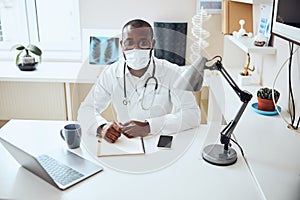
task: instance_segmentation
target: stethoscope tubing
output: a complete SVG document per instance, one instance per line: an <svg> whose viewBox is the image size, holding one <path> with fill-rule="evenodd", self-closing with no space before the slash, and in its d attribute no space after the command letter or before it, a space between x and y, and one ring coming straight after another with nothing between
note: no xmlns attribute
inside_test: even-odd
<svg viewBox="0 0 300 200"><path fill-rule="evenodd" d="M152 76L151 76L145 81L143 95L142 101L143 101L144 95L148 82L152 79L155 81L155 86L154 90L155 92L158 88L158 80L155 76L156 66L156 64L153 58L152 59L153 67ZM125 105L128 105L129 101L127 96L126 83L126 79L125 74L127 65L125 60L124 64L123 75L124 94L123 104ZM153 104L153 101L152 102Z"/></svg>

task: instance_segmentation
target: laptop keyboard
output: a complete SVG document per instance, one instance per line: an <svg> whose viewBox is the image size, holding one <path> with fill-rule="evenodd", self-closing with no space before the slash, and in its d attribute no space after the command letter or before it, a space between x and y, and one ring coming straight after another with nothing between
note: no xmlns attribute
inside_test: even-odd
<svg viewBox="0 0 300 200"><path fill-rule="evenodd" d="M52 178L52 179L56 181L62 185L66 185L81 177L85 176L84 175L77 171L59 162L53 158L49 156L45 155L42 155L37 158L37 159L41 165L47 172Z"/></svg>

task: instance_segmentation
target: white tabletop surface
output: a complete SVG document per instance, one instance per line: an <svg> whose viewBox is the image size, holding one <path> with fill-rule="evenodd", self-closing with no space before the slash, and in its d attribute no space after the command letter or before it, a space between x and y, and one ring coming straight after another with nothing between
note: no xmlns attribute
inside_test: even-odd
<svg viewBox="0 0 300 200"><path fill-rule="evenodd" d="M300 134L292 131L286 127L288 126L278 115L274 116L266 116L255 113L251 108L251 103L249 109L245 111L244 120L240 122L236 129L235 134L239 142L243 147L250 166L266 198L266 199L279 200L283 199L296 200L300 200ZM286 112L282 110L282 115L288 116Z"/></svg>
<svg viewBox="0 0 300 200"><path fill-rule="evenodd" d="M39 63L35 71L21 71L13 62L7 61L0 61L0 81L19 81L42 82L64 82L68 83L69 82L73 83L77 82L86 83L94 83L103 67L95 65L89 65L88 63L76 62L45 62Z"/></svg>
<svg viewBox="0 0 300 200"><path fill-rule="evenodd" d="M252 108L252 104L257 102L256 92L262 86L258 85L242 85L240 89L249 91L253 96L235 129L233 133L237 140L244 150L245 155L258 186L264 195L264 199L279 200L285 199L294 200L300 200L300 134L292 131L287 128L287 124L281 119L279 115L272 116L268 116L257 114ZM215 112L221 112L227 122L233 120L242 103L232 89L221 75L216 76L211 76L210 83L212 97L214 98L218 108ZM236 80L238 70L229 70L230 75ZM282 108L281 114L285 119L289 119L287 112Z"/></svg>
<svg viewBox="0 0 300 200"><path fill-rule="evenodd" d="M174 138L174 145L172 150L162 150L155 153L151 153L141 156L126 156L110 158L105 160L97 158L89 153L93 153L94 149L92 136L85 136L83 145L74 152L82 155L87 158L98 162L104 167L103 171L84 181L64 191L57 189L20 166L6 150L0 144L0 161L1 165L0 176L0 198L15 199L105 199L210 199L261 199L262 197L247 166L238 152L238 161L234 165L223 167L216 166L206 163L201 157L201 149L207 144L218 142L219 131L220 127L215 125L202 125L198 128L183 132L178 135ZM71 122L63 121L43 121L21 120L11 120L5 126L0 129L0 136L16 144L34 155L39 154L51 149L60 148L67 148L62 139L60 139L59 132L64 125ZM154 163L154 167L158 166L162 159L171 158L172 161L167 164L163 164L161 168L156 168L156 170L134 173L135 168L130 172L130 166L148 164L146 160L150 160ZM128 172L112 168L108 159L114 160L122 166L127 166ZM184 151L178 152L183 144L187 144Z"/></svg>

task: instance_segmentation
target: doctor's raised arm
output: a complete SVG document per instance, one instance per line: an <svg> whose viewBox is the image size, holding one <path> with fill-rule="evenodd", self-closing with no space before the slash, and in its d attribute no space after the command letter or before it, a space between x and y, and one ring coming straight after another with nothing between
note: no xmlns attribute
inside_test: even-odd
<svg viewBox="0 0 300 200"><path fill-rule="evenodd" d="M135 19L126 23L122 29L122 34L120 42L120 46L122 50L122 54L117 62L107 66L101 74L83 102L82 102L78 111L78 121L81 125L84 132L96 135L103 138L107 141L113 143L123 134L128 138L139 137L143 137L152 134L162 133L166 134L178 132L188 129L197 127L200 122L200 110L198 105L192 92L180 90L173 87L174 81L181 73L182 67L163 59L156 58L153 51L155 44L152 26L147 22L140 19ZM108 121L100 114L106 109L111 102L115 114L114 121Z"/></svg>

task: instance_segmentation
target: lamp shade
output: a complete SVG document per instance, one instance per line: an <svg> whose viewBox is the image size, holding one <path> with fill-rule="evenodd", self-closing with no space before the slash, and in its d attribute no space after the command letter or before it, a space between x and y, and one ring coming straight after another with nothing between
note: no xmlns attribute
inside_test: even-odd
<svg viewBox="0 0 300 200"><path fill-rule="evenodd" d="M174 84L174 88L175 88L188 91L200 91L202 87L204 77L204 70L206 67L207 58L200 56L194 63L184 69L183 73L178 77Z"/></svg>

